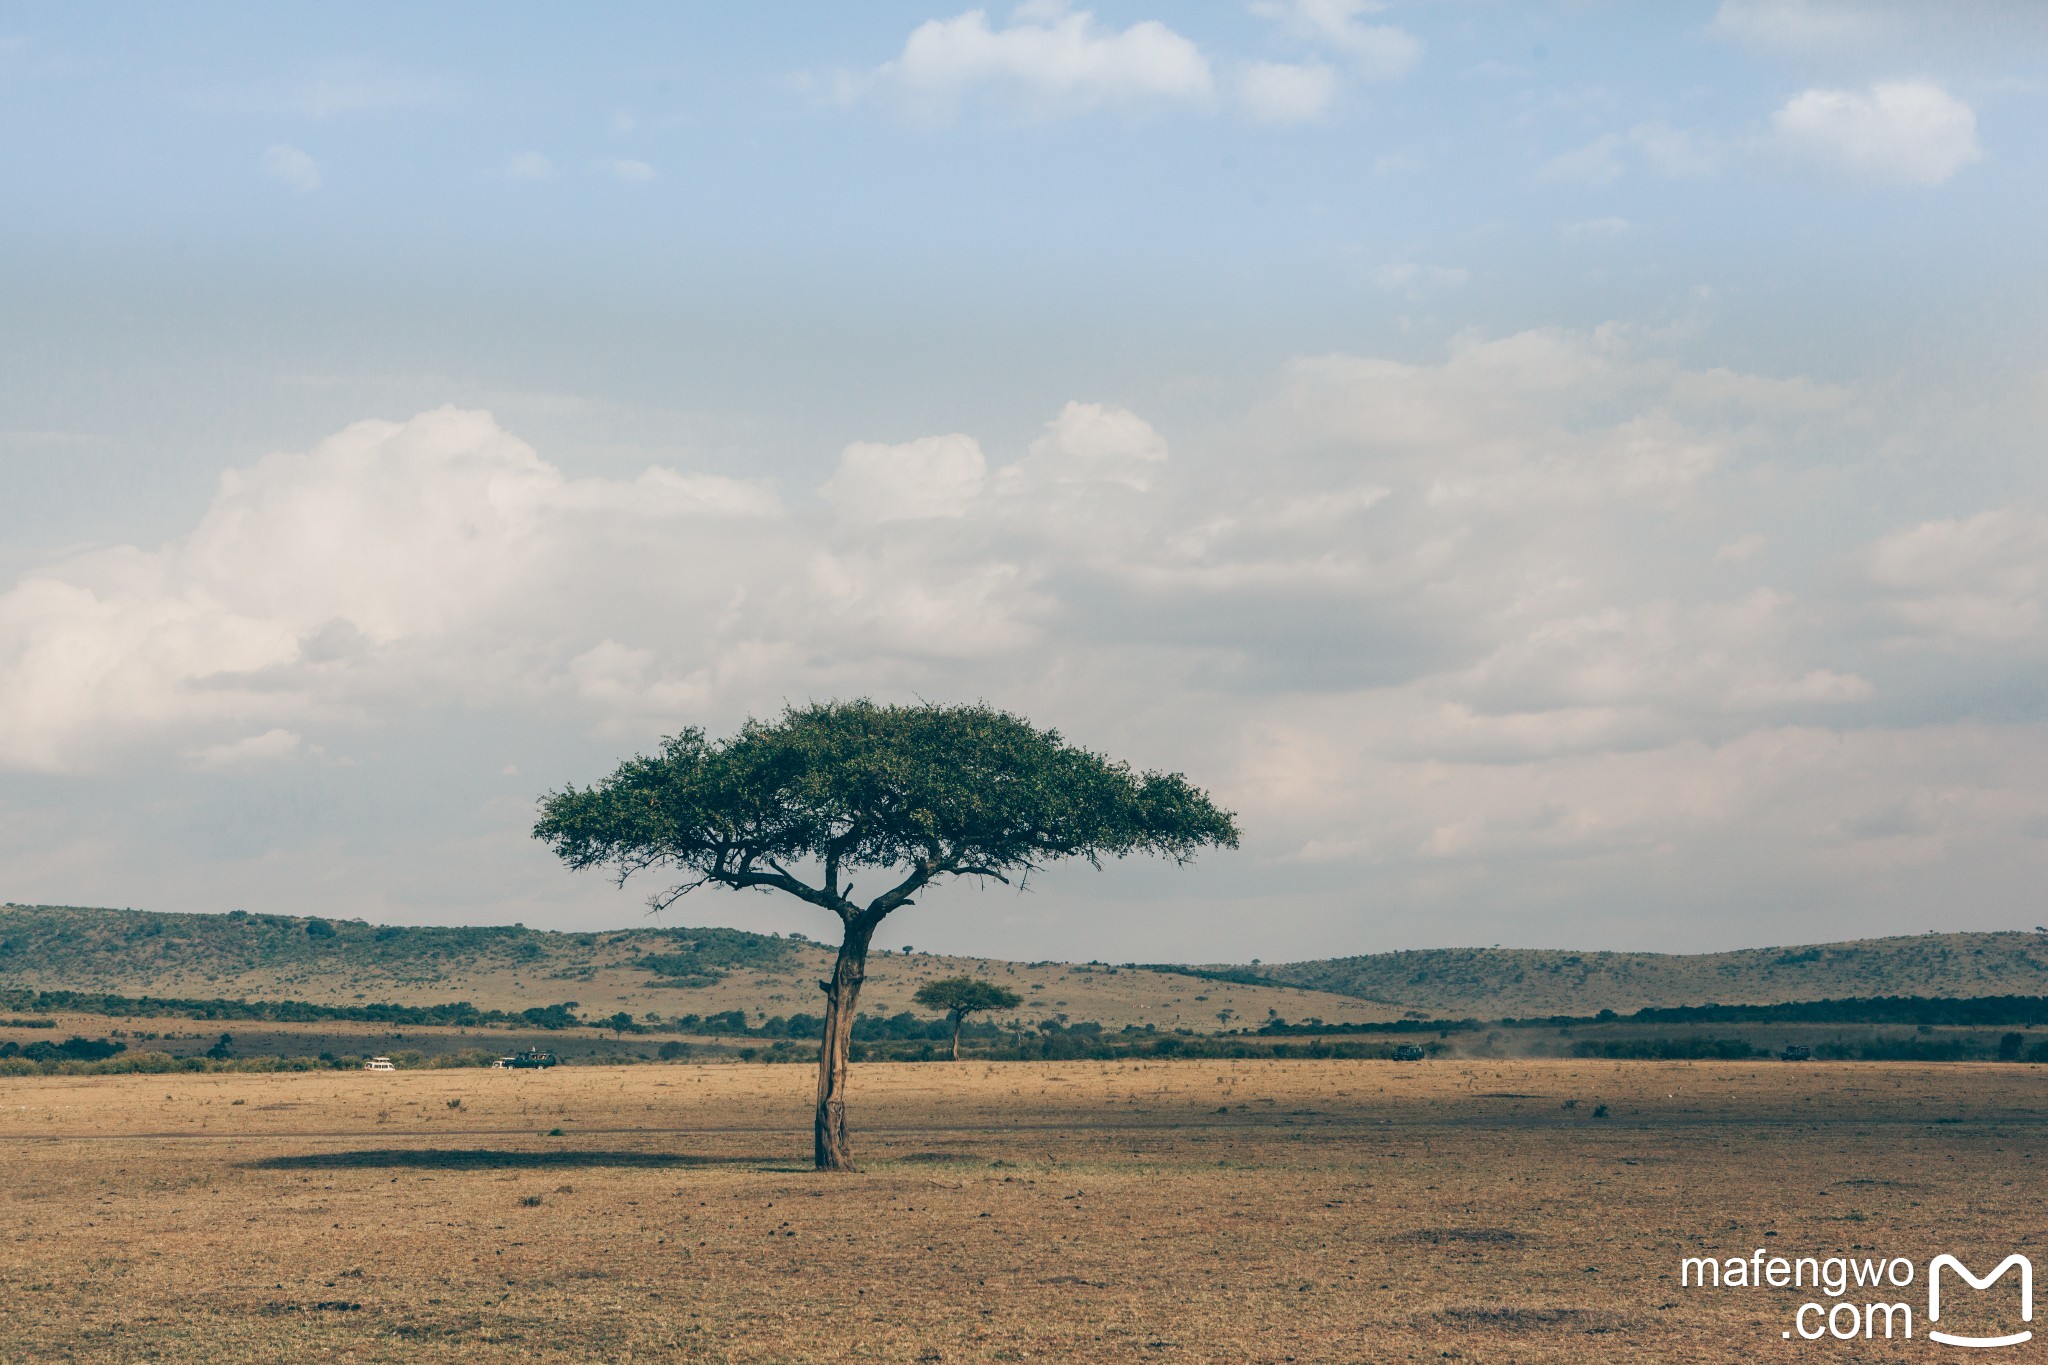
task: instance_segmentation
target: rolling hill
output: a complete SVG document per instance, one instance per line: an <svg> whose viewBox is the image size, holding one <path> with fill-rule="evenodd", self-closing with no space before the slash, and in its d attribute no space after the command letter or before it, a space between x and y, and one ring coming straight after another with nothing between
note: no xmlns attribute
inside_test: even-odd
<svg viewBox="0 0 2048 1365"><path fill-rule="evenodd" d="M871 958L863 1011L886 1015L909 1009L916 986L938 975L988 975L1024 995L1021 1018L1211 1030L1258 1026L1271 1018L1361 1023L1395 1019L1573 1015L1656 1006L1749 1004L1886 995L1963 997L2048 994L2048 934L1997 932L1926 935L1704 954L1660 954L1488 948L1408 951L1254 966L1021 962L880 950ZM266 914L191 914L10 904L0 908L0 988L92 991L126 995L427 1005L460 1000L508 1012L573 1000L583 1014L704 1015L739 1009L759 1018L815 1011L830 949L807 939L712 928L659 928L573 933L502 927L410 927Z"/></svg>
<svg viewBox="0 0 2048 1365"><path fill-rule="evenodd" d="M1230 971L1230 976L1246 976L1451 1016L1518 1017L1708 1004L1764 1004L1815 999L1907 995L1960 997L2048 994L2048 933L1962 932L1699 954L1673 954L1512 949L1436 949L1325 959Z"/></svg>
<svg viewBox="0 0 2048 1365"><path fill-rule="evenodd" d="M86 991L135 996L430 1005L458 1001L507 1012L574 1000L581 1015L602 1016L619 1010L668 1018L746 1010L752 1019L820 1012L819 980L830 970L831 950L808 940L723 929L659 928L573 933L503 927L407 927L267 914L192 914L9 904L0 908L0 988ZM1024 996L1020 1018L1206 1030L1313 1016L1332 1022L1369 1022L1401 1017L1402 1011L1366 1000L1292 985L1218 982L1099 963L1019 962L877 950L870 958L862 1012L883 1015L916 1009L910 997L926 979L966 973L990 976Z"/></svg>

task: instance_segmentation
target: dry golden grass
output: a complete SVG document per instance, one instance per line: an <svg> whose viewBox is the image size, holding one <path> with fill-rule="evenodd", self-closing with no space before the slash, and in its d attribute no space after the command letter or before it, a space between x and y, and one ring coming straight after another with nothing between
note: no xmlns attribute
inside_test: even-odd
<svg viewBox="0 0 2048 1365"><path fill-rule="evenodd" d="M854 1118L863 1173L830 1178L806 1171L809 1074L796 1067L578 1067L547 1073L437 1072L17 1078L1 1080L0 1359L123 1361L907 1360L1214 1361L1792 1359L1841 1346L1780 1339L1803 1293L1679 1290L1680 1255L1815 1254L2002 1254L2039 1228L2040 1071L2023 1067L1559 1062L1260 1062L873 1065L857 1070ZM1920 1286L1892 1296L1925 1306Z"/></svg>
<svg viewBox="0 0 2048 1365"><path fill-rule="evenodd" d="M793 963L780 971L739 967L714 984L690 987L668 984L630 963L648 946L621 935L600 934L584 965L573 971L524 971L500 964L455 963L436 975L403 977L338 960L325 970L284 972L263 968L220 974L180 971L145 974L111 970L90 978L10 968L9 984L37 989L83 989L131 995L259 1000L292 999L345 1006L381 1002L428 1005L465 999L480 1008L513 1011L573 999L580 1014L599 1018L620 1010L669 1018L739 1009L762 1016L823 1012L818 980L830 974L833 955L812 945L792 945ZM978 974L1018 992L1024 1001L1014 1016L1030 1023L1059 1016L1119 1028L1130 1023L1210 1031L1263 1024L1272 1012L1294 1021L1313 1016L1329 1022L1374 1022L1403 1017L1404 1008L1324 991L1212 981L1178 974L1070 963L1012 963L991 959L891 952L870 957L859 1009L877 1015L922 1011L911 999L921 983L942 976Z"/></svg>

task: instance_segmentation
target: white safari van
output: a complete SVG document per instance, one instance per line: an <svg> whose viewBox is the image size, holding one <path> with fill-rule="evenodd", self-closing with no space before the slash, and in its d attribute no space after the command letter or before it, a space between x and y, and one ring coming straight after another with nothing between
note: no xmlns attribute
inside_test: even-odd
<svg viewBox="0 0 2048 1365"><path fill-rule="evenodd" d="M370 1059L363 1064L363 1069L367 1071L395 1071L396 1067L388 1057L378 1056Z"/></svg>

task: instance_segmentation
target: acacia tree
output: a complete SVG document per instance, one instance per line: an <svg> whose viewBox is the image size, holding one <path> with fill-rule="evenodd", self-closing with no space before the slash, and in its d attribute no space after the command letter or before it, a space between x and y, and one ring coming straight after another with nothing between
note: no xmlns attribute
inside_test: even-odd
<svg viewBox="0 0 2048 1365"><path fill-rule="evenodd" d="M966 975L933 980L920 986L913 996L914 1002L926 1008L946 1013L951 1023L951 1058L956 1062L959 1058L959 1046L962 1026L967 1014L999 1009L1012 1009L1021 1003L1021 996L1007 989Z"/></svg>
<svg viewBox="0 0 2048 1365"><path fill-rule="evenodd" d="M705 884L783 892L838 916L843 933L832 976L819 984L826 998L814 1127L814 1158L819 1169L852 1169L844 1109L850 1041L869 945L880 922L938 880L962 877L1018 885L1055 860L1155 854L1185 865L1203 846L1237 846L1235 818L1179 774L1141 773L988 706L884 706L864 699L788 708L776 721L748 720L733 737L714 741L694 727L664 740L657 754L627 759L610 777L589 788L566 787L543 798L534 832L572 869L609 868L620 883L642 871L671 870L679 879L649 902L659 910ZM861 900L854 877L878 875L883 889Z"/></svg>

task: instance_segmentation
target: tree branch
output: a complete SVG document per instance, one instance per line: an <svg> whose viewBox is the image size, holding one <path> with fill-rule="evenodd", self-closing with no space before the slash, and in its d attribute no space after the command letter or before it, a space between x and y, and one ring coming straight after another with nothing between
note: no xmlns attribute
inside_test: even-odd
<svg viewBox="0 0 2048 1365"><path fill-rule="evenodd" d="M873 900L861 914L863 919L875 922L907 903L913 895L946 868L940 859L928 857L914 864L913 869L901 882Z"/></svg>
<svg viewBox="0 0 2048 1365"><path fill-rule="evenodd" d="M831 895L800 880L769 860L772 871L765 872L736 870L724 876L714 875L713 879L736 889L770 888L779 890L844 917L851 907L840 897Z"/></svg>
<svg viewBox="0 0 2048 1365"><path fill-rule="evenodd" d="M995 867L978 865L962 865L949 870L956 874L989 877L1008 885L1010 879Z"/></svg>

